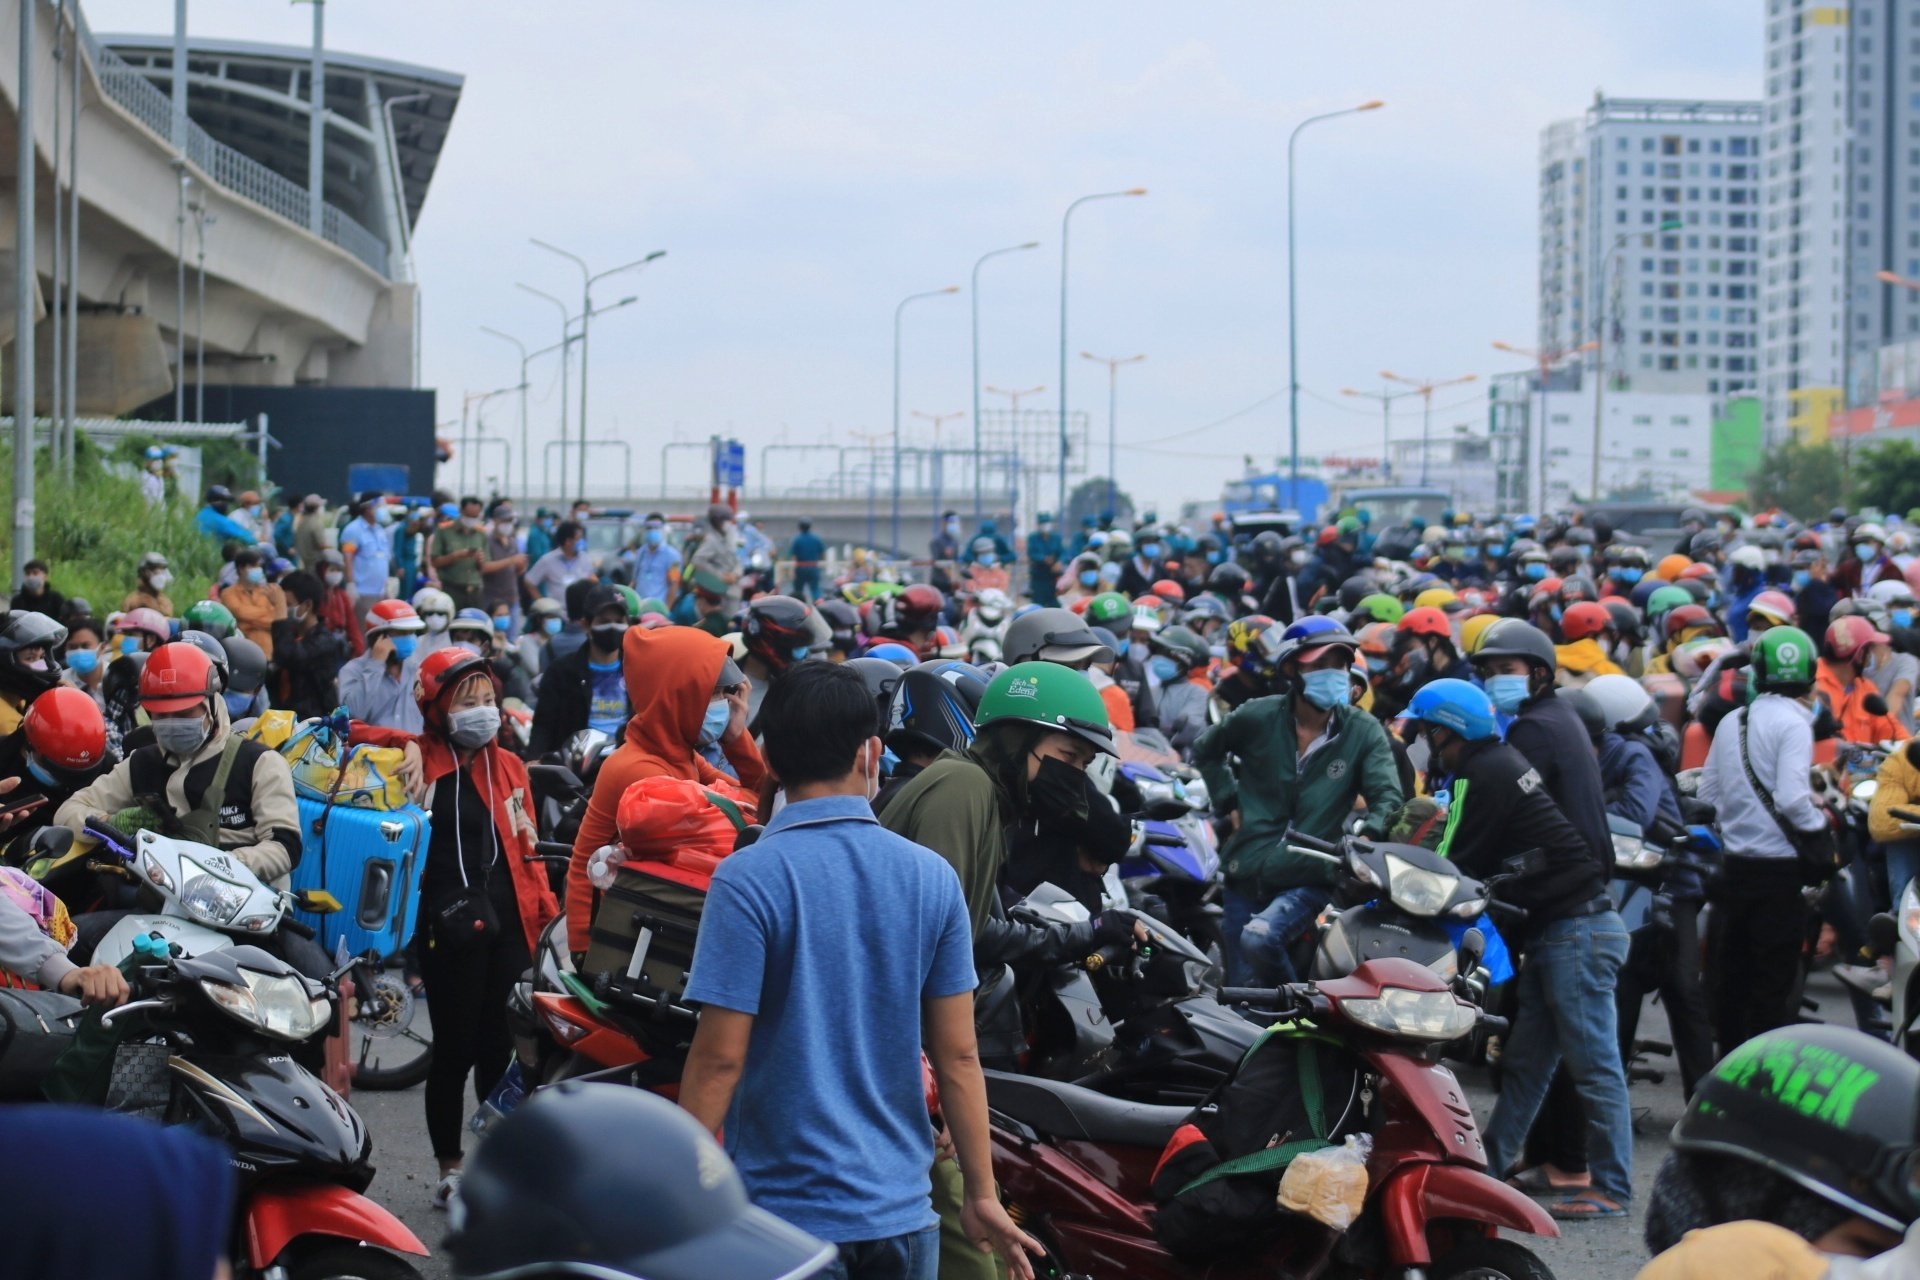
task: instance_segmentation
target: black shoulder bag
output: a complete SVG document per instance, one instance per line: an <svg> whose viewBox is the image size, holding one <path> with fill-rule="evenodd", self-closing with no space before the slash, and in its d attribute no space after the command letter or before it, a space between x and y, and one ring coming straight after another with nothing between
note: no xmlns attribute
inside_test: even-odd
<svg viewBox="0 0 1920 1280"><path fill-rule="evenodd" d="M1839 866L1839 845L1830 825L1824 824L1818 831L1806 832L1794 827L1779 811L1769 790L1762 784L1751 763L1748 744L1749 707L1738 710L1741 761L1748 781L1765 809L1795 850L1804 881L1809 885L1821 885L1836 872Z"/></svg>

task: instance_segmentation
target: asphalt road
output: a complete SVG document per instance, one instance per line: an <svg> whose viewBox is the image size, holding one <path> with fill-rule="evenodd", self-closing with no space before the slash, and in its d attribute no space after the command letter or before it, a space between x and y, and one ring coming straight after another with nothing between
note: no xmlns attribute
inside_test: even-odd
<svg viewBox="0 0 1920 1280"><path fill-rule="evenodd" d="M1656 1171L1668 1148L1668 1135L1684 1109L1677 1073L1669 1057L1650 1064L1667 1069L1664 1083L1641 1082L1631 1086L1636 1138L1634 1156L1635 1212L1625 1220L1567 1224L1562 1238L1528 1241L1562 1280L1631 1280L1648 1258L1641 1237L1643 1213ZM438 1177L425 1132L421 1087L390 1093L356 1091L351 1100L374 1131L374 1161L379 1171L369 1194L403 1219L436 1254L421 1267L430 1280L441 1280L450 1274L440 1246L446 1231L445 1215L432 1209L429 1197ZM1821 1001L1824 1017L1852 1025L1836 981L1823 973L1812 978L1810 993ZM1482 1073L1471 1070L1461 1072L1483 1125L1494 1098ZM1668 1032L1663 1010L1656 1003L1645 1011L1639 1032L1643 1039L1664 1040Z"/></svg>

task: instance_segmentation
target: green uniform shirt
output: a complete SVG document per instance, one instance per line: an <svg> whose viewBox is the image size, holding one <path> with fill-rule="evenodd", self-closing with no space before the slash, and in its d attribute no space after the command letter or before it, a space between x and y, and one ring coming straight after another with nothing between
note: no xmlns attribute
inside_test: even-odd
<svg viewBox="0 0 1920 1280"><path fill-rule="evenodd" d="M999 787L983 767L966 755L948 750L891 797L881 817L883 827L932 850L950 863L958 874L976 939L989 914L999 872L1005 857L1004 823Z"/></svg>
<svg viewBox="0 0 1920 1280"><path fill-rule="evenodd" d="M432 538L429 554L429 559L464 551L486 551L487 535L484 530L471 530L454 522L438 529ZM482 582L480 562L472 559L461 559L435 570L440 581L447 585L478 590Z"/></svg>

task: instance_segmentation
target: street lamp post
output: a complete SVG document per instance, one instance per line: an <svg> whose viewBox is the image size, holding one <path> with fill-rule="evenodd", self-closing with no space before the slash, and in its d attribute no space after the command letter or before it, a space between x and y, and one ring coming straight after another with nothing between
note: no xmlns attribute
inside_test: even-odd
<svg viewBox="0 0 1920 1280"><path fill-rule="evenodd" d="M1075 209L1090 201L1114 198L1143 196L1148 193L1142 186L1119 191L1091 194L1072 201L1063 212L1060 308L1059 361L1059 418L1058 422L1059 468L1057 510L1063 515L1067 505L1068 433L1068 283L1070 220Z"/></svg>
<svg viewBox="0 0 1920 1280"><path fill-rule="evenodd" d="M900 547L901 497L901 379L902 315L907 306L916 301L957 293L960 286L948 286L943 288L909 295L896 306L893 323L893 380L892 443L891 552L898 556Z"/></svg>
<svg viewBox="0 0 1920 1280"><path fill-rule="evenodd" d="M1420 483L1424 487L1428 482L1428 473L1430 450L1431 402L1435 390L1471 383L1477 380L1477 375L1471 374L1446 380L1424 381L1405 377L1384 370L1380 375L1385 381L1402 383L1412 388L1410 392L1401 394L1419 394L1423 402L1422 447Z"/></svg>
<svg viewBox="0 0 1920 1280"><path fill-rule="evenodd" d="M972 315L972 384L974 517L976 525L983 519L982 472L982 446L980 412L979 274L982 266L993 257L1038 248L1038 242L1029 242L996 250L981 256L973 266L970 298Z"/></svg>
<svg viewBox="0 0 1920 1280"><path fill-rule="evenodd" d="M1297 300L1295 258L1295 207L1294 184L1296 142L1301 132L1311 125L1327 120L1379 109L1386 104L1377 98L1356 106L1311 117L1298 124L1289 136L1287 151L1287 260L1288 296L1289 398L1290 503L1298 504L1299 413L1298 408L1300 382L1297 367Z"/></svg>
<svg viewBox="0 0 1920 1280"><path fill-rule="evenodd" d="M529 384L527 371L529 356L527 349L521 341L504 331L487 326L480 326L481 332L512 344L519 353L520 369L518 386L519 398L519 420L522 460L522 502L531 502L531 482L528 413L528 394Z"/></svg>
<svg viewBox="0 0 1920 1280"><path fill-rule="evenodd" d="M1396 392L1384 389L1378 392L1370 392L1343 387L1342 394L1347 396L1375 400L1381 404L1383 415L1383 438L1382 471L1383 479L1391 479L1390 447L1391 433L1391 406L1394 401L1419 393L1414 390Z"/></svg>
<svg viewBox="0 0 1920 1280"><path fill-rule="evenodd" d="M588 426L589 344L590 319L595 312L591 300L591 288L597 282L610 276L634 269L642 268L665 255L665 250L655 251L643 257L596 274L592 273L585 260L570 252L537 238L529 238L532 244L571 261L581 270L583 285L580 341L582 353L581 369L580 422L580 454L577 466L577 499L584 499L586 483L586 461Z"/></svg>
<svg viewBox="0 0 1920 1280"><path fill-rule="evenodd" d="M1535 361L1540 399L1540 414L1536 504L1540 509L1533 514L1544 519L1548 513L1547 450L1548 412L1547 383L1551 368L1569 356L1593 350L1597 344L1589 342L1575 347L1532 349L1497 341L1492 344L1496 350Z"/></svg>
<svg viewBox="0 0 1920 1280"><path fill-rule="evenodd" d="M930 457L929 472L933 488L932 517L936 533L939 527L944 456L940 446L940 435L945 422L968 416L964 411L941 414L913 410L911 416L933 423L933 447Z"/></svg>
<svg viewBox="0 0 1920 1280"><path fill-rule="evenodd" d="M1083 359L1106 365L1110 376L1109 417L1109 473L1107 489L1106 518L1111 521L1117 512L1117 370L1124 365L1144 361L1147 356L1139 354L1123 358L1100 357L1083 351L1081 355ZM1065 522L1066 511L1056 512L1056 519Z"/></svg>
<svg viewBox="0 0 1920 1280"><path fill-rule="evenodd" d="M558 437L563 443L567 436L569 412L569 383L568 350L573 340L571 336L571 318L566 304L556 297L523 283L517 283L515 288L553 303L559 311L562 321L561 340L558 345L561 353L560 383L561 397ZM564 491L564 450L563 446L561 492L549 495L559 501ZM546 472L546 467L543 461L543 478Z"/></svg>

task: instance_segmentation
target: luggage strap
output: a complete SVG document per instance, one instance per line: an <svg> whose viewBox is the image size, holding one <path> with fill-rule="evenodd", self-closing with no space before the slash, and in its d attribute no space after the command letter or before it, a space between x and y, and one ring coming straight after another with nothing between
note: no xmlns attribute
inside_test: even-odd
<svg viewBox="0 0 1920 1280"><path fill-rule="evenodd" d="M725 815L737 833L743 831L748 825L736 803L727 797L715 791L706 790L702 792L708 800Z"/></svg>
<svg viewBox="0 0 1920 1280"><path fill-rule="evenodd" d="M1296 1062L1298 1067L1300 1092L1314 1137L1268 1147L1218 1164L1181 1188L1176 1198L1222 1178L1246 1174L1264 1173L1285 1168L1297 1156L1332 1145L1325 1134L1324 1099L1317 1055L1310 1040L1303 1038L1296 1043Z"/></svg>
<svg viewBox="0 0 1920 1280"><path fill-rule="evenodd" d="M200 804L181 820L182 826L197 841L218 849L218 835L220 828L220 812L225 800L227 784L236 758L244 742L238 735L230 734L222 750L215 772L203 794Z"/></svg>

